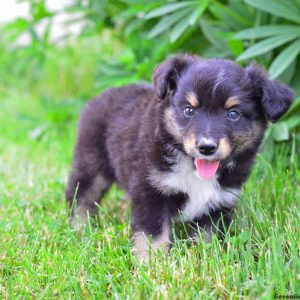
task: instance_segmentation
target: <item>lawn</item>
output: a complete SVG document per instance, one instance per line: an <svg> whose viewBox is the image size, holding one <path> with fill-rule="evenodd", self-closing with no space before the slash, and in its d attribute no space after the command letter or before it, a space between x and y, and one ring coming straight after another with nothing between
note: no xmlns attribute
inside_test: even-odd
<svg viewBox="0 0 300 300"><path fill-rule="evenodd" d="M130 207L119 189L115 185L104 200L99 212L99 224L94 228L90 227L81 235L69 228L68 217L69 213L64 200L64 190L70 167L76 132L76 119L85 100L96 92L92 80L96 68L95 62L100 50L95 47L82 56L79 48L67 56L64 49L57 50L44 66L40 73L20 76L1 71L3 79L0 86L1 120L0 151L0 294L2 298L43 299L51 298L68 299L104 298L123 299L166 299L261 298L272 299L275 294L300 294L300 195L299 146L295 143L277 144L271 157L268 151L258 157L256 166L238 204L238 210L230 232L223 242L214 237L211 244L200 243L190 246L186 238L184 226L177 226L173 233L173 246L167 258L160 253L147 265L138 265L131 252Z"/></svg>

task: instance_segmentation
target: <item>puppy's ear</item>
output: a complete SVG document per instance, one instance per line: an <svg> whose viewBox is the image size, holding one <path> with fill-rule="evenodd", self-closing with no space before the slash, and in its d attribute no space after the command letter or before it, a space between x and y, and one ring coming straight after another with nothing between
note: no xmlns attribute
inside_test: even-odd
<svg viewBox="0 0 300 300"><path fill-rule="evenodd" d="M285 114L291 105L295 97L294 92L288 87L280 82L268 79L263 69L256 65L252 64L245 69L246 75L251 81L254 89L254 93L260 102L263 110L265 114L269 121L275 122L284 114Z"/></svg>
<svg viewBox="0 0 300 300"><path fill-rule="evenodd" d="M168 94L172 94L176 91L178 82L180 76L192 63L196 61L195 57L191 55L185 55L181 54L183 55L178 55L166 61L160 65L156 68L153 74L153 83L155 91L159 99L163 100Z"/></svg>

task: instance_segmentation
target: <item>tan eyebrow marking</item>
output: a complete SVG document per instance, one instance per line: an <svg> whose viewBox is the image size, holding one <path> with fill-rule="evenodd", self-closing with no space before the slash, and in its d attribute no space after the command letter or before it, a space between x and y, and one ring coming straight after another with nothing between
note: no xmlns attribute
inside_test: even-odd
<svg viewBox="0 0 300 300"><path fill-rule="evenodd" d="M239 104L240 102L237 96L232 96L230 97L226 100L225 107L228 108L228 109L233 107L234 106Z"/></svg>
<svg viewBox="0 0 300 300"><path fill-rule="evenodd" d="M186 96L187 101L194 107L196 107L199 103L199 102L195 93L193 92L188 92Z"/></svg>

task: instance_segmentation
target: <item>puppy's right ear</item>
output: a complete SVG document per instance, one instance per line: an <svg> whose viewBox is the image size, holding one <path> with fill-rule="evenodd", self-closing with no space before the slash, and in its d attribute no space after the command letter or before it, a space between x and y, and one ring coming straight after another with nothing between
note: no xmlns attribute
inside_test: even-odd
<svg viewBox="0 0 300 300"><path fill-rule="evenodd" d="M164 100L168 94L172 94L176 91L178 82L180 75L197 59L191 55L178 55L166 61L160 65L156 68L153 74L153 83L155 91L159 99Z"/></svg>
<svg viewBox="0 0 300 300"><path fill-rule="evenodd" d="M295 95L292 89L285 85L277 81L272 80L268 79L265 73L262 68L257 65L252 64L245 69L247 78L250 78L253 88L260 103L263 111L268 120L274 123L282 116L286 113L289 108L294 100Z"/></svg>

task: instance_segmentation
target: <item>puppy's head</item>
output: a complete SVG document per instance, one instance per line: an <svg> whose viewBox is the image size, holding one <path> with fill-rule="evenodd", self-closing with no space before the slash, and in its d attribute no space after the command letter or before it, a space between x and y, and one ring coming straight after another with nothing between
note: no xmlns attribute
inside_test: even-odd
<svg viewBox="0 0 300 300"><path fill-rule="evenodd" d="M196 56L186 55L180 55L165 62L156 69L153 76L154 87L158 97L164 104L164 122L167 130L183 147L187 155L193 159L199 176L206 179L214 177L219 169L230 165L237 156L249 153L255 153L261 143L268 120L275 123L289 108L294 98L294 93L286 86L278 82L269 80L261 69L257 66L253 65L243 68L229 60L218 59L202 60Z"/></svg>

